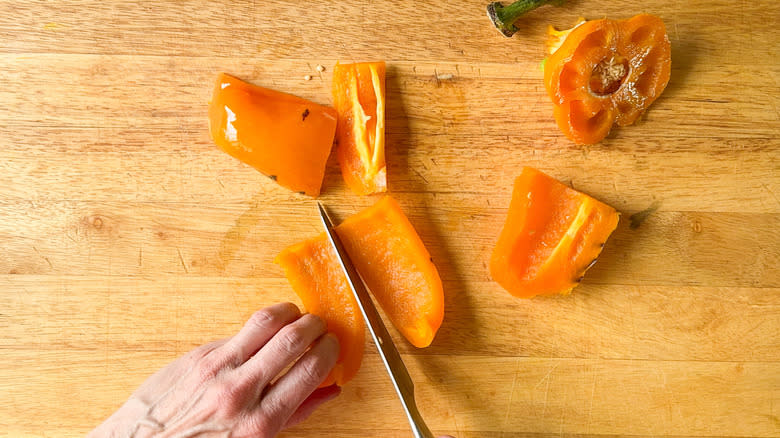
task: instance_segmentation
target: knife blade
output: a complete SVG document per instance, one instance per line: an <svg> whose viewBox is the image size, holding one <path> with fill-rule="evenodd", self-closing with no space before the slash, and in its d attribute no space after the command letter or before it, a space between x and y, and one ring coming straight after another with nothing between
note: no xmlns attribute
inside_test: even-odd
<svg viewBox="0 0 780 438"><path fill-rule="evenodd" d="M323 206L318 202L319 213L327 235L335 251L343 271L379 353L407 416L415 438L435 438L425 423L418 410L414 396L414 384L402 359L358 272L355 268L338 235L335 231L333 224Z"/></svg>

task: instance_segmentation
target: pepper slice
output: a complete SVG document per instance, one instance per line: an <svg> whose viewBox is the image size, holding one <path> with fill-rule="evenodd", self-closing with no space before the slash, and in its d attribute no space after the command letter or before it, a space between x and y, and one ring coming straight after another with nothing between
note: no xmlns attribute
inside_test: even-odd
<svg viewBox="0 0 780 438"><path fill-rule="evenodd" d="M647 14L640 14L629 19L616 21L607 19L589 21L579 24L570 31L558 49L553 52L545 62L544 71L545 86L554 106L554 116L559 127L567 137L580 144L591 144L599 142L608 134L613 124L624 126L632 124L664 90L669 80L671 68L671 48L664 24L660 18ZM561 32L550 32L553 39L561 39Z"/></svg>
<svg viewBox="0 0 780 438"><path fill-rule="evenodd" d="M350 189L357 194L362 195L386 191L385 140L385 86L386 64L381 62L346 64L335 64L332 86L334 105L338 113L337 144L336 152L344 180Z"/></svg>
<svg viewBox="0 0 780 438"><path fill-rule="evenodd" d="M220 149L268 176L279 184L292 190L315 197L319 195L328 157L330 153L337 124L337 112L332 108L318 104L299 97L250 84L222 72L217 78L209 108L209 129L212 138Z"/></svg>
<svg viewBox="0 0 780 438"><path fill-rule="evenodd" d="M618 224L619 214L613 208L571 188L533 168L525 167L516 180L507 218L491 258L490 271L494 280L514 296L529 298L537 295L566 294L579 284L585 273L595 262L609 236Z"/></svg>
<svg viewBox="0 0 780 438"><path fill-rule="evenodd" d="M340 343L339 357L334 368L320 387L336 384L342 386L354 377L360 367L364 349L364 323L359 309L339 263L335 251L324 233L316 237L291 246L284 250L276 257L275 262L283 267L286 277L308 312L319 316L327 322L328 331L336 335Z"/></svg>
<svg viewBox="0 0 780 438"><path fill-rule="evenodd" d="M431 257L419 236L395 200L389 196L385 196L374 205L348 218L335 228L356 269L377 301L393 324L410 343L419 348L429 347L442 322L444 307L442 283Z"/></svg>
<svg viewBox="0 0 780 438"><path fill-rule="evenodd" d="M419 348L430 345L443 320L444 302L441 280L428 252L411 224L393 199L386 195L372 206L348 218L335 228L356 269L369 290L392 323L410 343ZM359 368L363 353L364 333L363 320L335 253L326 236L322 235L294 245L281 252L274 261L282 266L290 283L308 311L321 317L328 323L328 329L336 334L341 344L341 353L336 367L322 386L334 383L342 385L351 379Z"/></svg>

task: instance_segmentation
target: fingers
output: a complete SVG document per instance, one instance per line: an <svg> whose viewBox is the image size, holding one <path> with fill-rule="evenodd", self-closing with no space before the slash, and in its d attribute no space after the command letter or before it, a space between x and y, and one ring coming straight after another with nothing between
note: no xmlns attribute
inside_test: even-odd
<svg viewBox="0 0 780 438"><path fill-rule="evenodd" d="M326 330L326 325L322 319L312 314L305 314L295 321L282 328L253 356L237 369L238 378L242 383L261 388L267 385L275 377L305 352L315 340L324 334Z"/></svg>
<svg viewBox="0 0 780 438"><path fill-rule="evenodd" d="M282 419L281 424L286 424L292 416L314 391L317 387L327 376L334 366L338 358L339 349L338 340L331 333L319 339L314 346L295 363L288 372L279 378L267 391L260 403L260 411L268 417ZM317 403L315 398L311 403ZM311 412L302 412L307 415ZM305 414L301 419L305 418Z"/></svg>
<svg viewBox="0 0 780 438"><path fill-rule="evenodd" d="M322 388L318 388L308 396L289 418L283 428L286 429L292 427L302 422L307 418L321 405L339 396L341 392L341 388L337 384Z"/></svg>
<svg viewBox="0 0 780 438"><path fill-rule="evenodd" d="M300 317L300 311L293 303L281 303L260 310L254 313L239 332L223 347L226 351L236 355L237 365L245 362L266 344L281 329Z"/></svg>
<svg viewBox="0 0 780 438"><path fill-rule="evenodd" d="M335 384L322 388L318 388L308 396L289 418L284 426L284 429L295 426L303 421L307 418L321 405L339 396L341 392L341 388Z"/></svg>

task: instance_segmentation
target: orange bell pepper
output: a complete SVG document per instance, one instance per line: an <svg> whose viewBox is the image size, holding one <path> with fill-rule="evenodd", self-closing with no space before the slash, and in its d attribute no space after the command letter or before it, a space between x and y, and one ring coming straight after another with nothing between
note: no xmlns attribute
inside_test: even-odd
<svg viewBox="0 0 780 438"><path fill-rule="evenodd" d="M660 18L646 14L640 14L629 19L617 21L605 19L589 21L578 25L571 30L557 49L547 59L544 66L544 80L547 91L554 104L554 116L559 127L567 137L580 144L591 144L599 142L608 134L613 124L624 126L632 124L664 90L669 80L671 68L671 48L664 24ZM556 40L561 37L560 33L555 33L551 36Z"/></svg>
<svg viewBox="0 0 780 438"><path fill-rule="evenodd" d="M429 347L442 322L444 306L442 283L431 257L415 230L394 199L389 196L385 196L374 205L348 218L335 228L356 269L360 274L368 288L393 324L410 343L419 348Z"/></svg>
<svg viewBox="0 0 780 438"><path fill-rule="evenodd" d="M385 138L385 81L386 67L384 62L369 62L371 63L336 64L333 74L333 93L334 105L338 113L337 143L336 152L345 182L355 194L363 195L386 191Z"/></svg>
<svg viewBox="0 0 780 438"><path fill-rule="evenodd" d="M392 198L385 196L374 205L350 217L335 228L356 269L360 274L367 287L392 323L410 343L420 348L430 345L442 322L444 304L441 280L428 252L411 224ZM337 366L323 386L334 383L341 385L352 379L362 360L364 336L362 317L340 266L335 252L324 234L292 246L281 252L275 261L283 267L285 274L307 310L322 317L341 342L342 348Z"/></svg>
<svg viewBox="0 0 780 438"><path fill-rule="evenodd" d="M493 279L514 296L529 298L537 295L566 294L579 284L585 273L595 262L609 236L618 224L619 214L615 209L567 186L533 168L525 167L516 180L507 218L491 257L490 270Z"/></svg>
<svg viewBox="0 0 780 438"><path fill-rule="evenodd" d="M328 330L337 336L340 342L340 351L336 366L321 385L323 387L335 384L342 386L354 377L360 367L364 349L364 325L362 316L338 261L336 254L324 233L316 237L291 246L280 253L275 260L284 270L287 278L308 312L319 316L327 322Z"/></svg>
<svg viewBox="0 0 780 438"><path fill-rule="evenodd" d="M319 195L327 161L332 145L337 123L337 114L334 109L288 94L253 85L232 76L222 73L217 78L209 108L209 128L212 139L223 151L260 171L284 187L314 197Z"/></svg>

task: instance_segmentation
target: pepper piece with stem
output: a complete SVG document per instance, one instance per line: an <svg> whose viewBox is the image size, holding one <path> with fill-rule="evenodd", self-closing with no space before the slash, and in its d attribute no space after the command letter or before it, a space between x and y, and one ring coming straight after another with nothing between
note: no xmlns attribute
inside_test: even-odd
<svg viewBox="0 0 780 438"><path fill-rule="evenodd" d="M497 29L506 37L510 37L519 30L514 24L517 19L524 14L544 5L549 4L557 6L562 5L567 0L518 0L505 7L501 2L493 2L487 5L487 14Z"/></svg>

